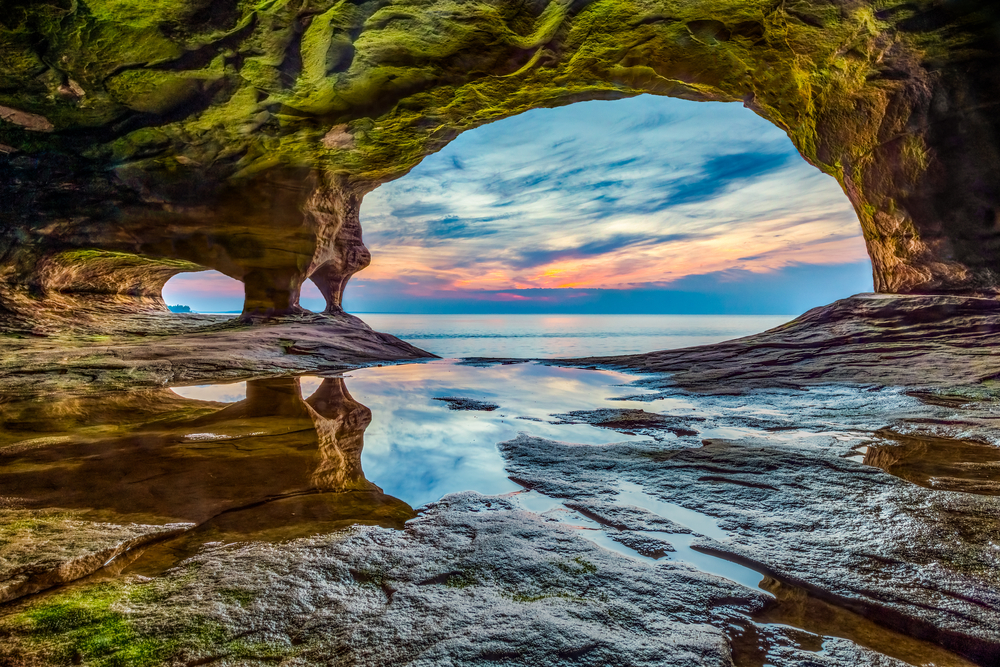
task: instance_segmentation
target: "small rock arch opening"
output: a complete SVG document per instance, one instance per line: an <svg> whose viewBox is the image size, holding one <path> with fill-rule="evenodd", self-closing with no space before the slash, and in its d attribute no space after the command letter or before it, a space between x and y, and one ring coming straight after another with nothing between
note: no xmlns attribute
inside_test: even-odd
<svg viewBox="0 0 1000 667"><path fill-rule="evenodd" d="M214 270L203 271L179 273L168 280L162 288L162 297L168 309L176 313L201 313L224 314L236 316L242 312L245 295L244 283Z"/></svg>
<svg viewBox="0 0 1000 667"><path fill-rule="evenodd" d="M162 289L162 297L169 311L177 313L203 313L237 315L243 312L245 297L245 283L213 270L181 273L169 279ZM318 285L310 278L302 284L299 299L299 304L303 310L314 313L321 313L329 311L329 303Z"/></svg>
<svg viewBox="0 0 1000 667"><path fill-rule="evenodd" d="M301 290L299 304L306 310L315 313L322 313L326 311L329 305L327 299L314 281L310 278L303 283Z"/></svg>
<svg viewBox="0 0 1000 667"><path fill-rule="evenodd" d="M350 312L544 313L691 313L796 314L839 298L873 290L871 265L856 212L837 180L806 163L785 132L737 103L701 102L645 95L622 100L581 102L553 109L536 109L465 132L400 179L383 185L366 196L360 211L365 242L379 262L354 278L344 306Z"/></svg>

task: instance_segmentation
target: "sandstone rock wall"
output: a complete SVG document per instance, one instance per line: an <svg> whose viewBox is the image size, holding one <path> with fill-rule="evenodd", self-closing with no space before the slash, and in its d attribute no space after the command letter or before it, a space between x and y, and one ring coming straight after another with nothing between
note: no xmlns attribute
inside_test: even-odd
<svg viewBox="0 0 1000 667"><path fill-rule="evenodd" d="M301 283L312 275L335 312L348 278L369 262L357 217L362 196L381 183L398 177L465 130L533 108L649 93L698 100L739 101L785 130L806 160L838 179L859 214L880 292L995 294L1000 286L1000 47L1000 10L979 1L753 0L376 0L361 2L326 0L174 0L151 5L139 0L11 0L0 18L0 275L7 309L26 313L25 304L58 294L121 285L117 294L155 294L177 259L220 271L246 283L245 317L296 312ZM78 253L72 281L51 276L52 256L81 251L105 251L98 257ZM122 277L109 277L109 252L142 257L151 268L136 283L135 257L121 257Z"/></svg>

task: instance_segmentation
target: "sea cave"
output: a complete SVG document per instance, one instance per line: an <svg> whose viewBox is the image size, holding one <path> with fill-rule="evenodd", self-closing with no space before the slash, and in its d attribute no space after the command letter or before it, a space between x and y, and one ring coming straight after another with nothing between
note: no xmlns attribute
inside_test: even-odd
<svg viewBox="0 0 1000 667"><path fill-rule="evenodd" d="M179 0L8 0L0 10L0 665L720 665L994 665L1000 662L1000 440L995 429L1000 371L1000 10L980 0ZM677 258L712 254L701 245L636 266L641 248L689 244L695 235L622 194L645 177L662 204L700 206L727 187L707 152L689 169L715 184L683 192L666 178L683 157L651 139L673 132L690 147L711 142L682 124L737 113L755 122L730 131L731 142L775 139L835 195L828 200L787 177L770 196L809 219L828 225L765 267L759 247L730 232L731 262L694 270ZM831 238L868 258L872 290L857 294L838 276L795 313L751 309L750 287L711 304L697 291L672 310L651 310L655 294L688 276L832 261ZM661 156L637 171L577 183L572 195L603 203L589 212L599 240L556 243L579 231L563 198L548 217L526 204L520 228L474 209L539 198L502 169L561 175L633 163L594 155L629 141L612 132L632 117L636 154ZM729 147L730 170L753 171L757 154L780 183L786 157ZM381 288L381 312L357 317L350 285ZM465 191L438 179L436 204L420 200L444 168L472 172ZM638 117L659 100L699 108L649 123ZM185 305L194 279L229 301ZM577 305L521 303L560 290ZM590 145L591 153L553 152L565 137ZM472 202L491 184L505 183L487 204ZM590 258L613 252L618 259L600 272ZM735 202L733 230L752 213ZM429 311L435 283L451 291ZM401 307L424 319L387 318ZM484 305L454 300L472 289Z"/></svg>

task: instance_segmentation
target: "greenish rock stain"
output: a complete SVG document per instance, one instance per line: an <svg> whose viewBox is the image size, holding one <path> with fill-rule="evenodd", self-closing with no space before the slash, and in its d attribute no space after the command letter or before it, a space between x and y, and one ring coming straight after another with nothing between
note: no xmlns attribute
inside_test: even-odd
<svg viewBox="0 0 1000 667"><path fill-rule="evenodd" d="M46 664L60 665L83 664L92 667L141 667L168 663L180 656L220 656L235 659L271 659L287 657L297 650L286 644L249 637L234 637L218 622L207 617L185 616L168 628L135 622L145 608L167 604L194 575L191 571L185 575L141 584L121 582L79 586L47 596L42 600L24 603L20 610L0 620L0 636L10 639L10 643L0 642L0 658L20 659L29 653ZM254 595L245 590L221 589L220 596L228 603L243 606L254 600Z"/></svg>
<svg viewBox="0 0 1000 667"><path fill-rule="evenodd" d="M7 619L5 624L26 631L28 641L49 653L54 664L85 664L103 667L139 667L161 663L175 647L175 642L140 635L128 621L124 613L116 609L115 605L127 601L128 589L120 585L106 584L55 596L46 602Z"/></svg>

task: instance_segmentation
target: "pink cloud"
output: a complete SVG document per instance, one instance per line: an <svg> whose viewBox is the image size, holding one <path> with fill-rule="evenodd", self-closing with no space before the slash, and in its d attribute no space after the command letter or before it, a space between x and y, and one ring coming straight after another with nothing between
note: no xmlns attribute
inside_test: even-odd
<svg viewBox="0 0 1000 667"><path fill-rule="evenodd" d="M189 294L193 293L225 296L244 295L243 283L213 270L195 273L187 273L176 276L170 280L164 290L165 295L169 292L173 292Z"/></svg>

